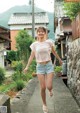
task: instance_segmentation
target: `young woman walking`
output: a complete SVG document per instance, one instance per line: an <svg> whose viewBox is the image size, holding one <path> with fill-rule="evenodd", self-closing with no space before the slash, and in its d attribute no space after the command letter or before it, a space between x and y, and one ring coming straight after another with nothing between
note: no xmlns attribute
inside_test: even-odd
<svg viewBox="0 0 80 113"><path fill-rule="evenodd" d="M37 40L30 45L30 47L32 51L31 50L31 54L30 56L27 64L24 70L24 73L26 73L34 57L36 58L37 65L36 67L36 71L37 75L40 85L41 94L43 105L43 111L44 113L48 113L48 110L46 100L46 87L49 91L50 96L52 96L53 95L52 88L53 90L52 85L53 77L54 73L54 69L51 59L50 53L52 52L54 56L58 59L60 64L62 65L62 61L59 56L56 52L53 45L52 41L48 39L47 39L46 35L47 37L47 31L44 27L40 27L38 28L37 29Z"/></svg>

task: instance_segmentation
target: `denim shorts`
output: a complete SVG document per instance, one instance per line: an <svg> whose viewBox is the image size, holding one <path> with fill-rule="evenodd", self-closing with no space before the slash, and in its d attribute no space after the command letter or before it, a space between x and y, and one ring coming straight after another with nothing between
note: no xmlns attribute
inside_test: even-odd
<svg viewBox="0 0 80 113"><path fill-rule="evenodd" d="M43 64L37 63L36 69L36 73L39 74L48 74L54 72L54 67L51 61L47 62L49 63Z"/></svg>

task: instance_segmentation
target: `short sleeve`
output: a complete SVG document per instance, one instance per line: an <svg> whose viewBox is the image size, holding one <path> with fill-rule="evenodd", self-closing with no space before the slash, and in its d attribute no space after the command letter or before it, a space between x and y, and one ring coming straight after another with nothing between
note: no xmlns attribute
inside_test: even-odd
<svg viewBox="0 0 80 113"><path fill-rule="evenodd" d="M33 42L30 46L31 50L34 51L35 51L35 44Z"/></svg>
<svg viewBox="0 0 80 113"><path fill-rule="evenodd" d="M55 49L55 45L53 40L48 39L48 42L52 48L52 45Z"/></svg>

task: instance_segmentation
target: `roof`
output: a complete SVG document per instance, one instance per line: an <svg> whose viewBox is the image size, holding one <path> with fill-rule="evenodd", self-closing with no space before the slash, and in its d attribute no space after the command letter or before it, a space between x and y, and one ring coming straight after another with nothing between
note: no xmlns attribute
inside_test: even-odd
<svg viewBox="0 0 80 113"><path fill-rule="evenodd" d="M13 25L16 24L14 25L18 24L16 25L27 24L32 24L32 13L13 13L10 18L10 19L8 23L8 25ZM35 22L36 24L40 23L44 23L48 24L49 22L48 16L46 12L38 12L34 13Z"/></svg>
<svg viewBox="0 0 80 113"><path fill-rule="evenodd" d="M71 19L70 18L66 16L67 17L63 17L62 16L61 21L67 20L71 21Z"/></svg>
<svg viewBox="0 0 80 113"><path fill-rule="evenodd" d="M9 31L9 29L5 27L0 25L0 28L5 29L3 30Z"/></svg>
<svg viewBox="0 0 80 113"><path fill-rule="evenodd" d="M2 35L0 35L0 42L4 41L8 41L11 42L11 40L9 38L5 37Z"/></svg>

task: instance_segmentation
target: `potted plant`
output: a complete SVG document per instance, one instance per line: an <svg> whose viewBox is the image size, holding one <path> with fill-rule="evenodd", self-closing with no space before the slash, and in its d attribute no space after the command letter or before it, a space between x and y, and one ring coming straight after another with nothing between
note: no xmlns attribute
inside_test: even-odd
<svg viewBox="0 0 80 113"><path fill-rule="evenodd" d="M54 70L55 74L60 77L62 74L62 67L60 66L56 66Z"/></svg>

